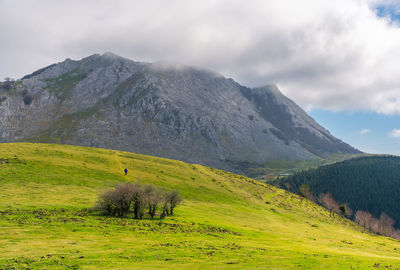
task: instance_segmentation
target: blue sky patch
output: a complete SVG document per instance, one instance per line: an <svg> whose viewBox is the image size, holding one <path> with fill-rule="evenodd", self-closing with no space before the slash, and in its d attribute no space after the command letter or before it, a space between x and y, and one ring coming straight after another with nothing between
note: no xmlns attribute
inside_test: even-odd
<svg viewBox="0 0 400 270"><path fill-rule="evenodd" d="M309 114L321 125L330 131L332 135L333 135L356 148L364 152L370 153L389 154L400 155L400 116L391 116L369 112L356 112L352 113L342 112L333 112L325 110L312 110Z"/></svg>
<svg viewBox="0 0 400 270"><path fill-rule="evenodd" d="M395 4L397 5L391 4L389 5L379 5L375 8L377 16L380 17L385 18L389 18L391 22L393 22L400 23L400 4Z"/></svg>

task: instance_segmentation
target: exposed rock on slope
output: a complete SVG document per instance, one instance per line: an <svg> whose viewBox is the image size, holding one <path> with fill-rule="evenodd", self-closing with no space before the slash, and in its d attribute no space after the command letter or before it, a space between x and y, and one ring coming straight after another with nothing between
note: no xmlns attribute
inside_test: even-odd
<svg viewBox="0 0 400 270"><path fill-rule="evenodd" d="M270 159L307 159L332 153L358 153L358 151L334 137L326 130L319 125L292 101L280 93L275 86L250 89L210 71L184 66L170 66L135 62L110 53L93 55L78 61L68 59L63 62L46 67L26 76L12 84L11 89L0 86L0 142L25 141L51 142L110 148L177 159L237 171L241 165L251 163L262 163Z"/></svg>

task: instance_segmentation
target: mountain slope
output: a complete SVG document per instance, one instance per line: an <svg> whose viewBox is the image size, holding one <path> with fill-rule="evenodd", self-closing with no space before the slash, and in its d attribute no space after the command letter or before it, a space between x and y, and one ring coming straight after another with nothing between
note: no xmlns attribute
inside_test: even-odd
<svg viewBox="0 0 400 270"><path fill-rule="evenodd" d="M247 164L252 163L261 164L268 160L288 159L299 160L324 156L330 153L359 153L359 151L337 139L319 125L292 101L282 95L274 85L253 89L242 86L232 80L210 71L184 66L172 66L157 64L138 63L106 52L102 55L93 55L78 61L67 60L35 72L12 84L11 91L0 87L0 142L22 141L51 142L125 150L165 157L237 171Z"/></svg>
<svg viewBox="0 0 400 270"><path fill-rule="evenodd" d="M372 213L377 219L383 212L392 217L396 223L395 225L398 229L400 225L400 210L398 207L398 199L400 196L400 157L392 156L367 156L348 160L297 173L291 176L278 180L278 184L283 187L290 187L289 190L296 193L302 184L307 184L315 196L324 193L330 192L336 200L342 203L348 203L354 213L358 210L366 211Z"/></svg>
<svg viewBox="0 0 400 270"><path fill-rule="evenodd" d="M156 268L191 269L250 269L254 268L271 269L367 269L377 265L381 267L400 266L399 254L400 246L398 241L365 233L356 225L344 219L330 218L326 210L287 192L245 177L198 165L119 151L71 146L20 143L16 144L0 144L0 253L0 268L63 269L67 268L102 269L152 269ZM97 194L121 181L150 183L172 189L178 189L184 198L183 204L177 207L175 215L164 220L137 220L95 216L85 211L95 203ZM125 178L123 170L126 166L130 173Z"/></svg>

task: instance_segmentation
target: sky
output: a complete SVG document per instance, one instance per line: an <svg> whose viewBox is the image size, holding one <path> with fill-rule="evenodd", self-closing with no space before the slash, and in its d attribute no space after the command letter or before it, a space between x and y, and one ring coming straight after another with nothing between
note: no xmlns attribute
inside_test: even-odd
<svg viewBox="0 0 400 270"><path fill-rule="evenodd" d="M249 1L239 0L145 0L85 0L0 0L0 80L6 77L19 78L40 68L67 58L79 59L95 53L112 52L137 61L166 61L212 69L247 86L253 87L276 83L282 92L297 103L335 136L366 152L400 154L400 0L253 0Z"/></svg>

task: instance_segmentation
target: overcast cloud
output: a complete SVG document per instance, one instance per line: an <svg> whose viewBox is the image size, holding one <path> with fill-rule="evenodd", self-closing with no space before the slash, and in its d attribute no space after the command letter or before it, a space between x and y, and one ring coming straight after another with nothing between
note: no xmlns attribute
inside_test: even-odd
<svg viewBox="0 0 400 270"><path fill-rule="evenodd" d="M254 0L250 1L224 0L175 0L117 1L99 0L87 1L67 0L63 1L45 0L0 0L0 78L9 77L19 78L39 68L66 58L79 59L94 53L109 51L139 61L155 61L164 60L213 69L245 85L256 86L273 83L277 84L283 92L307 109L316 108L335 110L366 110L389 114L400 114L400 27L393 18L400 9L400 5L395 0Z"/></svg>

